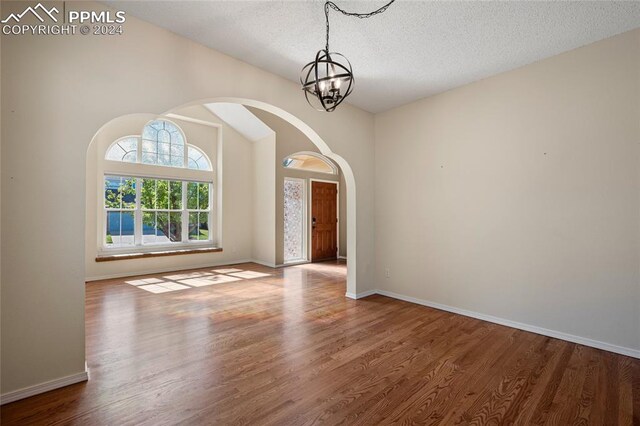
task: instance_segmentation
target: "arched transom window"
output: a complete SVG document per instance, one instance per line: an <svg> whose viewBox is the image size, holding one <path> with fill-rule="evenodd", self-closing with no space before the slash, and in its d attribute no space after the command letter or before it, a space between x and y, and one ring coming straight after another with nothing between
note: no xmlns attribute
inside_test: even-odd
<svg viewBox="0 0 640 426"><path fill-rule="evenodd" d="M140 136L128 136L115 141L108 149L105 158L107 160L182 168L187 168L195 170L212 170L211 163L203 151L196 147L186 143L186 139L181 129L175 124L166 120L154 120L145 125Z"/></svg>
<svg viewBox="0 0 640 426"><path fill-rule="evenodd" d="M337 174L339 169L328 159L324 156L320 154L312 152L299 152L288 156L283 161L283 167L291 169L305 170L306 171L333 174Z"/></svg>

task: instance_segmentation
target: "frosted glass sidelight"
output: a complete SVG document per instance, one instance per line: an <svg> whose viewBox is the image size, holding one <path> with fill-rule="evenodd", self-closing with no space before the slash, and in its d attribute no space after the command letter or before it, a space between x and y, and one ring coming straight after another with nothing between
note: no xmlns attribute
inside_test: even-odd
<svg viewBox="0 0 640 426"><path fill-rule="evenodd" d="M304 181L285 179L284 186L284 262L290 262L304 260Z"/></svg>

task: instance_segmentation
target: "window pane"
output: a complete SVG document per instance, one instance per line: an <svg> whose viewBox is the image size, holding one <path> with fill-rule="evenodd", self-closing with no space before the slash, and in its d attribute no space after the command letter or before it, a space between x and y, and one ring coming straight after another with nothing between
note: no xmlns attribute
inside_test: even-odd
<svg viewBox="0 0 640 426"><path fill-rule="evenodd" d="M155 229L156 241L158 243L165 243L169 242L169 238L166 236L170 233L168 232L169 224L169 212L156 212L156 225Z"/></svg>
<svg viewBox="0 0 640 426"><path fill-rule="evenodd" d="M198 160L197 161L197 168L201 170L211 170L211 167L207 159L203 156Z"/></svg>
<svg viewBox="0 0 640 426"><path fill-rule="evenodd" d="M121 208L121 199L119 190L120 184L120 177L115 177L105 176L105 208Z"/></svg>
<svg viewBox="0 0 640 426"><path fill-rule="evenodd" d="M157 138L158 142L163 143L168 145L171 141L171 136L169 132L165 130L159 130L157 134Z"/></svg>
<svg viewBox="0 0 640 426"><path fill-rule="evenodd" d="M159 154L158 157L157 163L158 165L169 166L171 165L171 159L169 154Z"/></svg>
<svg viewBox="0 0 640 426"><path fill-rule="evenodd" d="M106 233L105 238L107 246L126 246L134 244L134 238L135 220L134 213L130 211L109 211L107 214Z"/></svg>
<svg viewBox="0 0 640 426"><path fill-rule="evenodd" d="M157 139L157 131L152 125L148 125L144 127L143 132L143 136L142 134L143 139L154 141Z"/></svg>
<svg viewBox="0 0 640 426"><path fill-rule="evenodd" d="M194 182L187 182L187 209L198 209L198 184Z"/></svg>
<svg viewBox="0 0 640 426"><path fill-rule="evenodd" d="M120 161L136 163L137 159L137 150L138 138L132 137L120 140L112 144L112 145L107 152L106 159L116 161Z"/></svg>
<svg viewBox="0 0 640 426"><path fill-rule="evenodd" d="M209 213L205 212L197 213L198 212L193 212L189 214L189 240L209 240L209 227L208 225Z"/></svg>
<svg viewBox="0 0 640 426"><path fill-rule="evenodd" d="M143 212L142 215L143 219L142 238L142 243L145 244L151 243L155 243L156 239L155 234L156 236L156 224L155 219L156 215L155 212Z"/></svg>
<svg viewBox="0 0 640 426"><path fill-rule="evenodd" d="M194 212L190 212L192 213L189 213L189 240L198 240L199 233L198 226L198 213Z"/></svg>
<svg viewBox="0 0 640 426"><path fill-rule="evenodd" d="M201 170L211 170L211 167L207 159L204 155L202 151L195 147L189 145L188 150L188 168L192 169Z"/></svg>
<svg viewBox="0 0 640 426"><path fill-rule="evenodd" d="M127 154L126 153L118 144L114 144L108 151L106 157L107 160L120 161L122 161L123 156Z"/></svg>
<svg viewBox="0 0 640 426"><path fill-rule="evenodd" d="M125 209L135 209L136 199L136 191L135 187L136 183L136 178L124 177L121 179L120 192L122 195L122 207Z"/></svg>
<svg viewBox="0 0 640 426"><path fill-rule="evenodd" d="M170 147L170 154L173 156L184 157L184 146L179 145L175 144L172 144Z"/></svg>
<svg viewBox="0 0 640 426"><path fill-rule="evenodd" d="M208 209L209 207L209 184L205 183L200 183L199 186L199 192L198 196L199 200L199 209Z"/></svg>
<svg viewBox="0 0 640 426"><path fill-rule="evenodd" d="M178 181L170 181L170 204L169 208L173 210L177 210L182 209L182 182Z"/></svg>
<svg viewBox="0 0 640 426"><path fill-rule="evenodd" d="M171 158L171 166L176 167L183 167L184 165L184 157L182 156L172 155Z"/></svg>
<svg viewBox="0 0 640 426"><path fill-rule="evenodd" d="M202 240L208 240L209 238L209 213L201 213L203 212L199 213L199 239Z"/></svg>
<svg viewBox="0 0 640 426"><path fill-rule="evenodd" d="M105 176L105 208L114 208L135 209L135 204L136 191L135 188L135 178L127 177L123 177Z"/></svg>
<svg viewBox="0 0 640 426"><path fill-rule="evenodd" d="M142 179L141 198L141 209L156 209L156 180L152 179Z"/></svg>
<svg viewBox="0 0 640 426"><path fill-rule="evenodd" d="M165 180L156 180L156 209L169 209L169 181Z"/></svg>
<svg viewBox="0 0 640 426"><path fill-rule="evenodd" d="M168 226L169 235L168 236L171 242L182 242L182 214L179 212L174 212L169 214L169 228Z"/></svg>
<svg viewBox="0 0 640 426"><path fill-rule="evenodd" d="M136 151L132 151L130 152L129 152L122 157L122 161L125 162L136 163L137 161L137 153Z"/></svg>
<svg viewBox="0 0 640 426"><path fill-rule="evenodd" d="M143 144L142 148L143 154L142 162L148 164L155 164L165 166L180 167L184 167L184 147L185 143L183 135L177 126L169 122L161 120L156 120L147 124L143 130Z"/></svg>
<svg viewBox="0 0 640 426"><path fill-rule="evenodd" d="M143 152L142 155L142 163L147 164L156 164L157 162L157 154L155 153L151 153Z"/></svg>
<svg viewBox="0 0 640 426"><path fill-rule="evenodd" d="M139 138L135 138L131 137L132 138L127 138L122 140L118 142L118 145L124 150L128 152L135 151L137 151L138 139Z"/></svg>
<svg viewBox="0 0 640 426"><path fill-rule="evenodd" d="M142 144L142 152L152 153L156 153L158 150L157 144L155 140L151 140L143 139Z"/></svg>
<svg viewBox="0 0 640 426"><path fill-rule="evenodd" d="M169 143L161 142L159 143L158 144L158 152L162 155L169 155L171 151Z"/></svg>

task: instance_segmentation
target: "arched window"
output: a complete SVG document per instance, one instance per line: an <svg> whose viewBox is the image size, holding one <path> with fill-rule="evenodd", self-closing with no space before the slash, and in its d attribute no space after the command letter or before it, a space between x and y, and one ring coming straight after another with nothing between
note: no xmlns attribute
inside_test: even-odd
<svg viewBox="0 0 640 426"><path fill-rule="evenodd" d="M196 170L211 170L211 166L209 161L205 154L199 149L193 146L188 146L188 168Z"/></svg>
<svg viewBox="0 0 640 426"><path fill-rule="evenodd" d="M323 155L313 152L299 152L288 156L283 161L283 167L293 169L332 174L337 174L339 169L328 159Z"/></svg>
<svg viewBox="0 0 640 426"><path fill-rule="evenodd" d="M106 151L105 160L131 164L113 165L113 172L106 166L104 172L104 209L102 231L103 247L128 251L137 251L148 246L149 250L157 250L159 245L169 248L179 245L206 244L216 243L215 227L214 190L215 177L209 158L201 149L187 143L183 131L174 123L164 120L154 120L144 125L141 136L129 136L116 140ZM146 165L161 166L150 170Z"/></svg>
<svg viewBox="0 0 640 426"><path fill-rule="evenodd" d="M118 140L111 145L107 151L106 159L116 161L136 163L138 158L138 137L126 137Z"/></svg>
<svg viewBox="0 0 640 426"><path fill-rule="evenodd" d="M195 146L186 143L186 139L181 129L173 123L165 120L154 120L145 125L142 131L142 136L130 136L119 139L112 144L107 151L105 159L113 161L136 163L211 171L212 169L210 161L204 152Z"/></svg>

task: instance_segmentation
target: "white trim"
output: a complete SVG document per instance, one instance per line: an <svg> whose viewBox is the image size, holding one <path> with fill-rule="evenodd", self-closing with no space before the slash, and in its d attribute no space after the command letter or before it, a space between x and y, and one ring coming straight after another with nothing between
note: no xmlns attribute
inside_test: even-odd
<svg viewBox="0 0 640 426"><path fill-rule="evenodd" d="M384 290L375 290L370 292L359 293L355 298L359 298L376 293L380 295L441 310L498 324L534 333L599 349L640 359L640 350L619 346L612 344L583 337L577 336L562 332L522 323L476 312L450 306L434 302L400 294Z"/></svg>
<svg viewBox="0 0 640 426"><path fill-rule="evenodd" d="M89 370L85 362L85 369L84 371L67 376L23 388L0 395L0 405L2 405L56 389L77 383L89 380Z"/></svg>
<svg viewBox="0 0 640 426"><path fill-rule="evenodd" d="M310 264L311 262L308 260L306 260L302 259L304 260L300 260L289 262L287 262L282 264L278 264L277 263L276 268L280 268L285 267L294 266L306 264Z"/></svg>
<svg viewBox="0 0 640 426"><path fill-rule="evenodd" d="M364 292L358 293L357 294L348 292L344 295L348 298L353 299L355 300L364 298L378 293L378 290L369 290Z"/></svg>
<svg viewBox="0 0 640 426"><path fill-rule="evenodd" d="M343 260L347 260L347 258L348 257L339 255L338 258L338 259Z"/></svg>
<svg viewBox="0 0 640 426"><path fill-rule="evenodd" d="M332 184L336 184L336 220L337 218L336 227L336 258L339 258L340 248L340 195L339 190L340 188L339 181L328 180L313 178L309 178L309 203L308 226L308 254L307 258L309 261L313 261L312 256L312 239L313 193L313 182L319 182Z"/></svg>
<svg viewBox="0 0 640 426"><path fill-rule="evenodd" d="M253 259L248 262L254 263L274 269L278 267L279 266L274 263L266 262ZM236 262L239 263L244 263L242 262Z"/></svg>

